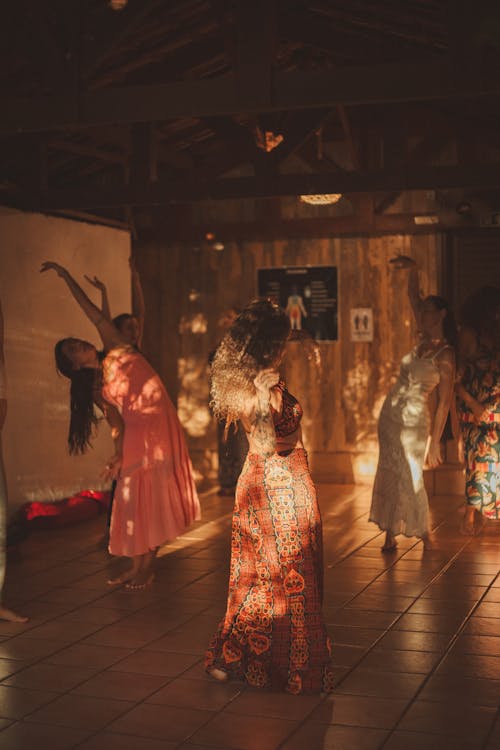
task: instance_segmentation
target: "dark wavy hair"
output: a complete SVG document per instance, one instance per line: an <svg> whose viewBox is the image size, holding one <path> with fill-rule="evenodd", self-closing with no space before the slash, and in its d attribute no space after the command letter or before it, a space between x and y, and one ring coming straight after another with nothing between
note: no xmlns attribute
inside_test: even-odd
<svg viewBox="0 0 500 750"><path fill-rule="evenodd" d="M99 371L93 368L86 368L74 369L71 361L63 350L65 343L70 340L66 338L57 342L54 349L56 367L57 371L71 381L70 392L70 421L68 439L69 451L72 455L85 453L90 446L93 433L98 421L94 411L94 393L99 375Z"/></svg>
<svg viewBox="0 0 500 750"><path fill-rule="evenodd" d="M211 376L211 405L216 416L220 419L226 420L226 424L236 421L243 411L246 403L255 393L253 381L258 372L265 368L273 366L282 352L290 332L290 325L288 317L283 309L269 299L260 299L252 302L239 314L234 323L217 348L212 363Z"/></svg>
<svg viewBox="0 0 500 750"><path fill-rule="evenodd" d="M425 299L432 302L437 310L446 310L446 314L442 321L443 334L448 343L455 348L457 345L458 336L456 323L454 315L450 308L449 304L445 298L437 295L428 295Z"/></svg>

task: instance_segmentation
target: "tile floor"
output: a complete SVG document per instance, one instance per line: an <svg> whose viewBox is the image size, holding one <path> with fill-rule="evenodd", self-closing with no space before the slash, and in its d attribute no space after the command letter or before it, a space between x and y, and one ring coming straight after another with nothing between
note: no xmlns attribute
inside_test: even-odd
<svg viewBox="0 0 500 750"><path fill-rule="evenodd" d="M230 501L208 491L203 498L204 519L185 536L162 550L157 579L151 591L134 593L106 588L106 576L117 565L98 544L104 530L103 518L63 530L33 533L9 561L6 602L31 616L28 626L0 622L0 750L26 750L36 746L56 750L286 750L447 750L492 750L500 748L500 525L490 523L479 537L470 538L459 535L460 497L443 495L432 499L433 524L436 530L436 549L425 554L417 540L402 540L396 554L381 555L382 535L367 520L370 492L366 487L319 485L325 536L325 614L335 645L336 690L333 696L294 696L253 691L238 684L212 682L203 672L201 661L206 643L224 609L229 547Z"/></svg>

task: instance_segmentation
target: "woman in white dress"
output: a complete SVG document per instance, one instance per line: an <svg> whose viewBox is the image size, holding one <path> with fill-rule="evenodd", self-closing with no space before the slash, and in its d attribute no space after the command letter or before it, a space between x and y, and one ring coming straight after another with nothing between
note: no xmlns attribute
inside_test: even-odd
<svg viewBox="0 0 500 750"><path fill-rule="evenodd" d="M396 535L421 537L426 549L431 546L428 512L428 499L423 480L423 467L434 468L442 462L440 443L452 399L455 374L455 357L454 348L456 333L453 317L444 298L432 295L422 299L419 290L416 262L407 256L399 256L392 261L396 268L409 270L408 293L421 338L416 347L402 358L398 379L385 400L380 415L378 428L380 452L369 518L387 533L382 550L388 552L397 548Z"/></svg>

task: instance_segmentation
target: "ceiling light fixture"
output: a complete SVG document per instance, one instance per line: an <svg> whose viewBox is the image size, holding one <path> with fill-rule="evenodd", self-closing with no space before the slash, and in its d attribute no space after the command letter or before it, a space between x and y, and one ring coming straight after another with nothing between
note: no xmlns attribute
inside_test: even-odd
<svg viewBox="0 0 500 750"><path fill-rule="evenodd" d="M335 204L342 198L342 194L305 194L299 196L300 201L307 204L312 205L330 205Z"/></svg>

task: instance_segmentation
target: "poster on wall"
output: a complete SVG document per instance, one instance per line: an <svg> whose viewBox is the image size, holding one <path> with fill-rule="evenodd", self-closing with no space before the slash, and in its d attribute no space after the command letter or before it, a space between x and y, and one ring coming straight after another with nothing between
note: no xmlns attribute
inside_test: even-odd
<svg viewBox="0 0 500 750"><path fill-rule="evenodd" d="M338 337L338 283L337 268L333 266L304 266L300 267L265 268L258 269L258 296L274 299L289 315L292 331L305 331L318 341L336 341Z"/></svg>
<svg viewBox="0 0 500 750"><path fill-rule="evenodd" d="M372 308L352 308L350 312L351 342L373 342L373 312Z"/></svg>

